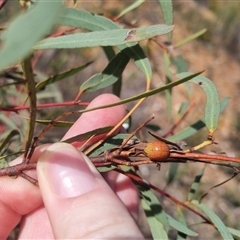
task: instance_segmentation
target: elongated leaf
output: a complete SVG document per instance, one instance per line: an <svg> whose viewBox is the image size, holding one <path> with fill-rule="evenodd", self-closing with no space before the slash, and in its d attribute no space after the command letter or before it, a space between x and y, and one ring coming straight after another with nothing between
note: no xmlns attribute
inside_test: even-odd
<svg viewBox="0 0 240 240"><path fill-rule="evenodd" d="M169 230L169 224L167 216L161 205L161 204L157 198L154 194L150 189L149 187L145 186L140 186L138 187L141 193L141 197L144 198L145 201L148 205L151 210L152 216L152 217L154 216L163 226L165 231L168 232ZM148 218L148 215L147 216Z"/></svg>
<svg viewBox="0 0 240 240"><path fill-rule="evenodd" d="M4 148L4 147L8 145L12 138L16 137L14 136L19 136L20 138L20 132L18 130L14 129L15 130L10 131L3 141L0 143L0 153Z"/></svg>
<svg viewBox="0 0 240 240"><path fill-rule="evenodd" d="M205 168L203 168L195 177L194 181L191 186L190 190L188 194L188 201L191 201L193 198L200 184L200 182L205 170Z"/></svg>
<svg viewBox="0 0 240 240"><path fill-rule="evenodd" d="M86 29L90 31L103 31L115 29L120 29L120 26L115 23L112 21L102 16L96 15L93 14L82 10L68 8L64 11L64 15L61 18L59 22L60 25L65 25L80 28ZM137 44L136 44L132 48L133 44L125 44L117 47L121 50L128 48L129 48L128 54L130 58L134 59L136 66L142 71L148 81L152 76L152 72L150 64L148 60L145 56L141 47Z"/></svg>
<svg viewBox="0 0 240 240"><path fill-rule="evenodd" d="M126 45L122 45L118 47L122 50L124 49L124 51L128 56L134 60L137 67L143 72L145 76L147 81L150 81L152 76L152 70L150 64L143 51L141 47L137 44L133 45L134 44L130 44Z"/></svg>
<svg viewBox="0 0 240 240"><path fill-rule="evenodd" d="M194 78L193 78L190 82L194 83L200 86L204 91L206 95L206 99L205 116L205 123L211 134L217 129L219 116L220 114L220 105L218 93L214 84L207 78L203 76L198 76ZM182 73L176 75L180 78L186 77L192 73L185 72L187 73Z"/></svg>
<svg viewBox="0 0 240 240"><path fill-rule="evenodd" d="M195 200L191 201L191 202L202 210L211 220L214 224L216 228L223 238L223 239L228 240L233 240L233 238L231 234L228 229L218 216L207 206L203 203L199 203L199 202Z"/></svg>
<svg viewBox="0 0 240 240"><path fill-rule="evenodd" d="M109 19L99 15L96 15L86 11L73 8L66 8L60 19L58 20L58 24L60 25L69 26L73 27L86 29L92 31L102 31L114 29L119 29L120 27L115 23Z"/></svg>
<svg viewBox="0 0 240 240"><path fill-rule="evenodd" d="M182 208L179 206L177 206L177 213L178 221L180 222L185 226L187 226L187 223L184 215L182 211ZM180 231L178 231L177 240L182 240L187 239L187 234L184 233Z"/></svg>
<svg viewBox="0 0 240 240"><path fill-rule="evenodd" d="M92 152L90 156L95 156L99 155L105 151L110 149L118 147L122 144L123 140L129 137L129 134L118 134L105 140L102 146L96 149ZM135 139L135 140L137 139L135 136L131 139Z"/></svg>
<svg viewBox="0 0 240 240"><path fill-rule="evenodd" d="M113 47L107 46L108 47L103 47L104 52L107 57L110 62L112 58L113 59L116 55Z"/></svg>
<svg viewBox="0 0 240 240"><path fill-rule="evenodd" d="M177 175L177 172L179 164L177 163L171 163L168 175L167 184L168 185L173 182L173 181Z"/></svg>
<svg viewBox="0 0 240 240"><path fill-rule="evenodd" d="M182 103L181 104L181 105L178 111L178 116L181 117L185 114L189 106L189 102L184 102Z"/></svg>
<svg viewBox="0 0 240 240"><path fill-rule="evenodd" d="M2 39L4 42L3 47L0 52L0 69L16 63L21 59L27 56L31 50L32 47L46 34L50 31L52 27L56 22L61 13L61 1L39 1L36 6L26 13L22 14L13 21L8 28L3 34Z"/></svg>
<svg viewBox="0 0 240 240"><path fill-rule="evenodd" d="M95 75L81 85L80 90L80 92L92 92L109 86L113 84L121 77L122 73L126 66L129 61L129 57L122 51L121 51L114 57L103 71L102 73Z"/></svg>
<svg viewBox="0 0 240 240"><path fill-rule="evenodd" d="M140 6L145 0L136 0L136 1L120 12L115 19L117 19L121 17L127 13Z"/></svg>
<svg viewBox="0 0 240 240"><path fill-rule="evenodd" d="M186 62L182 56L183 55L178 55L177 57L173 58L172 59L172 63L176 66L178 74L179 73L188 71L188 66Z"/></svg>
<svg viewBox="0 0 240 240"><path fill-rule="evenodd" d="M188 127L177 133L175 135L168 138L166 138L170 141L178 141L183 140L191 136L196 133L201 129L206 126L204 122L204 119L203 119L196 121L196 122ZM221 112L225 109L228 103L229 99L230 98L226 97L224 99L220 101L220 108Z"/></svg>
<svg viewBox="0 0 240 240"><path fill-rule="evenodd" d="M51 120L38 120L37 118L36 123L38 123L46 125L50 124L50 123L54 125L52 126L61 127L66 127L70 128L74 123L75 122L63 121L58 121L53 123L53 121Z"/></svg>
<svg viewBox="0 0 240 240"><path fill-rule="evenodd" d="M240 238L240 230L235 229L228 227L227 228L232 235L236 237Z"/></svg>
<svg viewBox="0 0 240 240"><path fill-rule="evenodd" d="M127 98L115 103L96 107L97 108L86 109L78 111L80 113L87 112L99 109L111 107L123 104L146 97L148 97L160 92L164 91L164 90L172 88L180 84L188 81L193 78L193 77L198 75L202 73L200 72L198 73L197 73L187 77L174 82L169 83L162 87L153 89L153 90L148 91L137 95L129 98Z"/></svg>
<svg viewBox="0 0 240 240"><path fill-rule="evenodd" d="M38 83L36 86L36 91L38 91L51 84L59 81L66 78L71 76L75 74L84 69L92 63L93 62L89 62L79 67L71 69L67 71L61 73L57 75L51 77Z"/></svg>
<svg viewBox="0 0 240 240"><path fill-rule="evenodd" d="M163 227L162 223L157 220L154 216L151 209L147 203L145 199L141 199L141 204L143 208L147 217L147 219L151 232L153 239L159 239L164 240L164 239L168 240L168 237L166 232Z"/></svg>
<svg viewBox="0 0 240 240"><path fill-rule="evenodd" d="M188 43L189 42L204 34L207 30L208 29L203 29L199 31L198 32L193 34L186 38L176 44L175 45L174 47L176 48Z"/></svg>
<svg viewBox="0 0 240 240"><path fill-rule="evenodd" d="M158 0L161 6L161 8L162 10L165 23L165 24L170 25L174 24L173 23L173 11L172 0ZM167 35L169 36L169 41L171 38L172 34Z"/></svg>
<svg viewBox="0 0 240 240"><path fill-rule="evenodd" d="M176 220L169 215L167 215L168 221L170 226L175 229L189 236L197 236L198 234L190 229L186 226L184 225L180 222Z"/></svg>
<svg viewBox="0 0 240 240"><path fill-rule="evenodd" d="M77 135L62 141L62 142L71 143L77 141L81 141L88 140L90 137L95 136L109 132L113 127L111 126L107 126L109 127L105 127L97 129L81 134Z"/></svg>
<svg viewBox="0 0 240 240"><path fill-rule="evenodd" d="M142 27L134 29L118 29L103 31L98 31L86 33L79 33L62 36L54 38L50 38L42 41L35 45L33 49L47 49L51 48L58 49L91 47L100 46L114 46L121 45L132 42L138 42L146 39L165 34L169 33L173 30L174 26L160 25L154 25L146 27Z"/></svg>
<svg viewBox="0 0 240 240"><path fill-rule="evenodd" d="M18 129L18 127L14 121L8 117L3 113L0 112L0 121L4 123L7 127L8 128L12 130L17 129ZM0 136L0 140L2 140L3 142L4 138L9 134L5 132L3 133L1 133Z"/></svg>
<svg viewBox="0 0 240 240"><path fill-rule="evenodd" d="M104 166L98 167L97 166L98 171L102 173L111 171L115 169L116 168L118 167L115 165L108 165L110 166L106 166L102 167Z"/></svg>

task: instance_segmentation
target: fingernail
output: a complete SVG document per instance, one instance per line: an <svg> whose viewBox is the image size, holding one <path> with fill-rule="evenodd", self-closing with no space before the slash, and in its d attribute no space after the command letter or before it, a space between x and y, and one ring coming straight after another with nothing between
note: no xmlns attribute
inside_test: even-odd
<svg viewBox="0 0 240 240"><path fill-rule="evenodd" d="M96 180L94 175L91 171L89 167L84 158L84 155L75 148L69 144L63 143L55 143L48 148L40 158L38 165L38 170L42 170L53 192L59 196L65 198L75 197L81 195L90 191L94 189L96 185Z"/></svg>

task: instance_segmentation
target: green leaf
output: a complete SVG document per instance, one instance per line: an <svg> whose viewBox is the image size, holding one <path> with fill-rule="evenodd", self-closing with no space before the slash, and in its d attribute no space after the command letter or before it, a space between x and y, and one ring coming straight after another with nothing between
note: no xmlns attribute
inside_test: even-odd
<svg viewBox="0 0 240 240"><path fill-rule="evenodd" d="M97 166L98 171L102 173L111 171L115 169L116 168L118 167L115 165L108 165L110 166L106 166L102 167L104 166L98 167Z"/></svg>
<svg viewBox="0 0 240 240"><path fill-rule="evenodd" d="M153 89L153 90L148 91L134 96L129 98L124 99L118 102L111 104L104 105L96 107L97 108L86 109L78 111L80 113L87 112L95 110L100 109L111 107L123 104L144 98L144 97L148 97L153 95L159 92L161 92L167 89L173 88L174 87L187 81L188 81L194 77L202 73L200 72L198 73L197 73L187 77L174 82L169 83L162 87Z"/></svg>
<svg viewBox="0 0 240 240"><path fill-rule="evenodd" d="M168 237L166 232L163 227L162 223L157 220L154 216L151 209L147 203L145 199L141 199L141 204L143 208L147 217L147 219L151 232L153 239L159 239L164 240L164 239L168 240Z"/></svg>
<svg viewBox="0 0 240 240"><path fill-rule="evenodd" d="M227 228L232 235L236 237L240 238L240 230L235 229L228 227Z"/></svg>
<svg viewBox="0 0 240 240"><path fill-rule="evenodd" d="M137 67L143 72L145 76L147 81L151 81L150 80L152 76L152 70L149 62L144 53L142 49L138 44L133 45L127 44L129 45L122 45L118 47L122 50L124 49L124 51L128 56L134 60Z"/></svg>
<svg viewBox="0 0 240 240"><path fill-rule="evenodd" d="M167 185L171 183L175 178L176 177L179 164L177 163L171 163L170 166L169 172L168 174Z"/></svg>
<svg viewBox="0 0 240 240"><path fill-rule="evenodd" d="M210 219L214 224L216 228L223 238L223 239L230 240L234 240L231 234L228 229L217 215L207 206L203 203L201 203L195 200L192 200L191 202L202 210Z"/></svg>
<svg viewBox="0 0 240 240"><path fill-rule="evenodd" d="M136 1L120 12L115 18L116 19L120 18L121 17L127 13L140 6L145 0L136 0Z"/></svg>
<svg viewBox="0 0 240 240"><path fill-rule="evenodd" d="M80 28L86 29L90 31L105 31L115 29L121 29L119 25L118 25L112 21L102 16L97 15L81 10L80 10L68 8L64 11L64 15L60 18L59 24L61 25L65 25ZM137 44L133 47L132 48L133 44L125 44L117 47L121 50L122 50L129 47L129 51L127 53L133 60L134 58L135 63L140 70L142 71L148 81L152 76L152 72L150 64L143 51L141 47Z"/></svg>
<svg viewBox="0 0 240 240"><path fill-rule="evenodd" d="M64 12L58 22L59 25L69 26L73 27L86 29L90 31L104 31L112 29L119 29L120 27L115 23L109 19L103 16L97 15L91 13L86 11L73 8L66 8Z"/></svg>
<svg viewBox="0 0 240 240"><path fill-rule="evenodd" d="M201 119L192 124L188 127L177 133L173 136L167 138L167 140L172 141L178 141L183 140L191 136L196 133L201 129L206 126L204 122L204 119ZM229 99L229 97L225 97L224 99L220 101L220 111L222 112L226 107L228 103Z"/></svg>
<svg viewBox="0 0 240 240"><path fill-rule="evenodd" d="M164 229L167 233L169 230L169 224L167 216L161 205L161 204L158 199L150 189L148 186L145 186L141 185L137 187L139 188L139 190L141 193L141 197L143 198L150 209L151 211L151 217L155 217L161 223L164 228ZM147 217L150 215L146 214Z"/></svg>
<svg viewBox="0 0 240 240"><path fill-rule="evenodd" d="M142 27L133 29L118 29L103 31L99 31L84 33L79 33L73 34L52 38L50 38L43 40L34 46L34 49L48 49L52 48L57 49L80 48L86 47L105 46L115 46L133 42L138 42L150 38L161 35L167 34L173 30L174 26L170 26L164 25L158 24L160 25L154 25L146 27Z"/></svg>
<svg viewBox="0 0 240 240"><path fill-rule="evenodd" d="M15 130L10 131L5 138L0 144L0 152L9 144L13 137L14 138L15 136L19 136L20 138L20 132L18 130L14 129Z"/></svg>
<svg viewBox="0 0 240 240"><path fill-rule="evenodd" d="M62 5L61 1L39 1L36 6L26 13L19 16L13 21L11 23L7 30L3 33L2 37L3 43L3 47L0 52L0 70L10 65L17 63L21 59L27 56L31 50L32 47L44 36L50 31L52 27L56 22L62 11L61 12Z"/></svg>
<svg viewBox="0 0 240 240"><path fill-rule="evenodd" d="M165 24L170 25L174 24L173 23L173 10L172 1L170 0L158 0L161 6L161 8L162 10L165 23ZM171 40L172 34L171 34L168 35L170 41Z"/></svg>
<svg viewBox="0 0 240 240"><path fill-rule="evenodd" d="M185 226L187 226L187 224L184 214L183 214L181 206L178 205L177 208L177 213L178 221L180 222ZM187 239L187 234L184 233L180 231L178 231L177 240L182 240Z"/></svg>
<svg viewBox="0 0 240 240"><path fill-rule="evenodd" d="M188 201L191 201L193 198L200 184L200 182L205 170L205 166L195 177L194 181L191 186L190 190L188 194Z"/></svg>
<svg viewBox="0 0 240 240"><path fill-rule="evenodd" d="M202 88L206 95L206 99L205 116L205 123L208 129L211 134L217 129L219 116L220 114L220 105L218 93L214 84L207 78L203 76L198 76L189 81L196 84ZM192 73L186 72L184 73L177 74L178 78L182 78L190 75Z"/></svg>
<svg viewBox="0 0 240 240"><path fill-rule="evenodd" d="M37 118L36 123L38 123L46 125L51 124L56 127L66 127L70 128L74 123L75 122L64 121L60 121L54 122L51 120L40 120L38 119Z"/></svg>
<svg viewBox="0 0 240 240"><path fill-rule="evenodd" d="M182 102L180 107L178 111L178 116L181 117L185 114L189 106L189 102Z"/></svg>
<svg viewBox="0 0 240 240"><path fill-rule="evenodd" d="M118 134L105 140L102 146L100 147L99 147L93 151L90 155L91 156L97 156L104 152L104 151L114 148L118 147L122 144L123 140L129 137L129 134ZM138 139L135 136L131 139Z"/></svg>
<svg viewBox="0 0 240 240"><path fill-rule="evenodd" d="M59 81L63 79L67 78L75 74L84 69L92 63L93 62L90 62L76 68L71 69L67 71L61 73L53 76L47 79L40 82L36 85L36 91L38 91L46 87L46 86Z"/></svg>
<svg viewBox="0 0 240 240"><path fill-rule="evenodd" d="M189 42L195 39L204 34L207 30L208 29L203 29L197 32L198 33L193 34L186 38L176 44L175 45L174 47L176 48L188 43Z"/></svg>
<svg viewBox="0 0 240 240"><path fill-rule="evenodd" d="M113 84L121 77L122 73L126 66L129 61L129 57L122 51L121 51L112 59L102 73L97 74L93 76L81 85L80 90L80 92L92 92L109 86Z"/></svg>
<svg viewBox="0 0 240 240"><path fill-rule="evenodd" d="M198 234L190 229L186 226L182 224L182 223L176 220L169 215L167 215L168 221L169 221L169 225L173 228L189 236L197 236Z"/></svg>
<svg viewBox="0 0 240 240"><path fill-rule="evenodd" d="M178 57L172 58L173 65L174 64L176 66L178 74L179 73L188 71L188 66L186 62L182 56L180 55L176 56Z"/></svg>
<svg viewBox="0 0 240 240"><path fill-rule="evenodd" d="M81 134L77 135L62 141L62 142L71 143L77 141L82 141L87 140L91 137L106 133L110 131L113 127L112 126L109 126L105 127L97 129Z"/></svg>

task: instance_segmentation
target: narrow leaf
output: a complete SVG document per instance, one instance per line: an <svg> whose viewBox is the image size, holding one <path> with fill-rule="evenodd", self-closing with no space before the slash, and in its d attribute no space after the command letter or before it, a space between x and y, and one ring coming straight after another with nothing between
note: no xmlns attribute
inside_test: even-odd
<svg viewBox="0 0 240 240"><path fill-rule="evenodd" d="M79 33L62 36L54 38L50 38L43 40L34 46L34 49L47 49L51 48L56 49L81 48L85 47L106 46L114 46L121 45L132 42L138 42L150 38L161 35L167 34L173 30L174 26L170 26L164 25L158 24L160 25L154 25L146 27L142 27L133 29L118 29L103 31L99 31L84 33Z"/></svg>
<svg viewBox="0 0 240 240"><path fill-rule="evenodd" d="M68 8L64 11L64 15L60 18L59 24L61 25L65 25L80 28L86 29L90 31L103 31L115 29L120 29L120 26L115 23L107 18L106 18L102 16L93 14L82 10ZM152 73L151 66L142 49L138 44L135 44L132 48L133 44L125 44L117 47L121 50L128 48L131 50L127 53L132 59L134 59L135 63L140 70L142 71L145 76L147 80L151 79Z"/></svg>
<svg viewBox="0 0 240 240"><path fill-rule="evenodd" d="M203 203L199 203L199 202L195 200L191 201L191 202L202 210L210 219L214 224L216 228L223 238L223 239L228 240L233 240L233 238L231 234L228 229L218 216L207 206Z"/></svg>
<svg viewBox="0 0 240 240"><path fill-rule="evenodd" d="M59 81L63 79L67 78L75 74L84 69L92 63L93 62L90 62L76 68L71 69L67 71L61 73L57 75L55 75L38 83L36 86L36 91L38 91L46 87L46 86Z"/></svg>
<svg viewBox="0 0 240 240"><path fill-rule="evenodd" d="M227 228L232 235L236 237L240 238L240 230L235 229L228 227Z"/></svg>
<svg viewBox="0 0 240 240"><path fill-rule="evenodd" d="M42 120L36 119L36 123L38 123L46 125L51 124L56 127L66 127L70 128L74 123L75 122L64 121L60 121L54 122L51 120Z"/></svg>
<svg viewBox="0 0 240 240"><path fill-rule="evenodd" d="M195 39L204 34L207 30L208 29L203 29L199 31L198 32L193 34L186 38L176 44L175 45L174 47L176 48L188 43L189 42Z"/></svg>
<svg viewBox="0 0 240 240"><path fill-rule="evenodd" d="M182 56L180 55L178 55L178 56L172 59L173 64L176 66L178 74L179 73L188 71L188 66L186 62Z"/></svg>
<svg viewBox="0 0 240 240"><path fill-rule="evenodd" d="M204 122L204 119L201 119L192 124L188 127L177 133L175 135L168 138L166 138L170 141L180 141L185 139L191 136L196 133L201 129L206 126ZM229 99L230 98L226 97L224 99L220 101L220 111L222 112L226 107L228 103Z"/></svg>
<svg viewBox="0 0 240 240"><path fill-rule="evenodd" d="M205 166L195 177L194 181L191 186L190 190L188 194L188 201L191 201L193 198L200 184L200 182L205 170Z"/></svg>
<svg viewBox="0 0 240 240"><path fill-rule="evenodd" d="M152 76L152 70L149 62L142 49L138 44L133 45L127 44L129 45L122 45L118 47L122 50L124 49L124 51L128 56L134 60L137 67L143 72L145 76L147 81L151 81L150 80Z"/></svg>
<svg viewBox="0 0 240 240"><path fill-rule="evenodd" d="M151 96L159 92L161 92L167 89L173 88L174 87L178 85L188 81L194 77L202 73L200 72L198 73L197 73L187 77L174 82L169 83L162 87L153 89L153 90L148 91L134 96L129 98L127 98L115 103L96 107L97 108L86 109L78 111L80 113L87 112L99 109L111 107L123 104L134 101L135 100L139 100L139 99Z"/></svg>
<svg viewBox="0 0 240 240"><path fill-rule="evenodd" d="M97 129L81 134L74 136L63 141L63 142L70 143L77 141L81 141L88 140L90 137L95 136L109 132L113 127L111 126L107 126L109 127L105 127Z"/></svg>
<svg viewBox="0 0 240 240"><path fill-rule="evenodd" d="M176 220L169 215L167 215L168 221L169 221L169 225L173 228L189 236L197 236L198 234L190 229L186 226L184 225L180 222Z"/></svg>
<svg viewBox="0 0 240 240"><path fill-rule="evenodd" d="M168 186L171 182L172 184L172 182L175 178L176 177L179 164L177 163L171 163L168 175L167 184Z"/></svg>
<svg viewBox="0 0 240 240"><path fill-rule="evenodd" d="M169 224L167 216L161 205L161 204L158 199L150 189L149 187L145 186L140 186L138 187L141 193L141 197L144 198L145 201L151 210L152 214L158 221L162 223L163 226L165 231L168 232L169 230Z"/></svg>
<svg viewBox="0 0 240 240"><path fill-rule="evenodd" d="M3 141L0 143L0 152L5 148L3 147L7 146L12 139L13 138L16 136L19 136L20 138L20 132L18 130L14 129L15 130L10 131Z"/></svg>
<svg viewBox="0 0 240 240"><path fill-rule="evenodd" d="M158 0L161 6L161 8L162 10L165 23L165 24L170 25L174 24L173 23L173 11L172 0ZM172 36L171 34L170 34L168 35L169 39L170 41Z"/></svg>
<svg viewBox="0 0 240 240"><path fill-rule="evenodd" d="M31 50L32 46L36 44L40 39L50 31L52 27L56 22L61 13L61 1L39 1L34 8L27 12L17 17L10 25L7 30L3 33L2 37L3 43L3 47L0 52L0 69L2 69L17 62L21 59L27 56Z"/></svg>
<svg viewBox="0 0 240 240"><path fill-rule="evenodd" d="M219 116L220 114L220 105L218 93L214 84L207 78L203 76L198 76L189 81L196 84L202 88L206 95L206 99L205 116L205 123L211 134L217 129ZM191 74L191 73L186 72L178 74L176 75L180 78L185 77Z"/></svg>
<svg viewBox="0 0 240 240"><path fill-rule="evenodd" d="M94 150L90 155L91 156L95 156L99 155L105 151L110 149L118 147L122 144L123 140L129 137L129 134L118 134L105 140L102 146ZM135 136L131 139L138 139Z"/></svg>
<svg viewBox="0 0 240 240"><path fill-rule="evenodd" d="M127 13L140 6L145 0L136 0L136 1L123 10L114 18L115 20L121 17Z"/></svg>
<svg viewBox="0 0 240 240"><path fill-rule="evenodd" d="M151 232L153 239L159 239L164 240L164 239L168 240L168 237L166 232L163 227L163 226L154 216L151 209L147 203L145 199L141 199L141 204L143 208L147 217L147 219Z"/></svg>
<svg viewBox="0 0 240 240"><path fill-rule="evenodd" d="M98 74L95 75L82 84L80 88L80 92L92 92L109 86L113 84L121 77L122 73L126 66L129 61L129 57L122 51L121 51L112 59L102 73Z"/></svg>
<svg viewBox="0 0 240 240"><path fill-rule="evenodd" d="M177 206L177 213L178 221L182 223L184 226L187 226L187 223L184 215L182 211L182 208L179 206ZM178 231L177 240L183 240L187 239L187 234L184 233L180 231Z"/></svg>

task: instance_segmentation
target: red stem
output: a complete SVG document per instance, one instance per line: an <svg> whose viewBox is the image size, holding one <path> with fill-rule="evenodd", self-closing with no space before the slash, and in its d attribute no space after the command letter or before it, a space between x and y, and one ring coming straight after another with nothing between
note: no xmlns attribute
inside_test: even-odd
<svg viewBox="0 0 240 240"><path fill-rule="evenodd" d="M89 102L80 102L70 101L68 102L54 103L38 104L37 106L38 110L40 108L52 107L65 106L75 106L73 105L82 106L88 106L89 104ZM18 106L16 107L5 107L7 108L2 107L1 106L0 111L8 111L17 112L21 110L29 109L29 106Z"/></svg>

